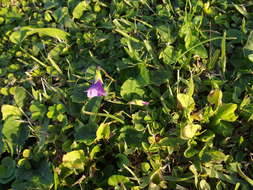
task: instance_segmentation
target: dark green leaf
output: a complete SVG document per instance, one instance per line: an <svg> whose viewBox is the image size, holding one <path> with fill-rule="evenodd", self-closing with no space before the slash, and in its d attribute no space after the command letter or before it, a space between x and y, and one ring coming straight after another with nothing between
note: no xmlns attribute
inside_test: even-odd
<svg viewBox="0 0 253 190"><path fill-rule="evenodd" d="M83 142L87 144L91 144L96 138L96 132L98 128L98 127L95 123L87 124L85 125L80 122L79 123L76 127L75 125L75 140L79 142Z"/></svg>

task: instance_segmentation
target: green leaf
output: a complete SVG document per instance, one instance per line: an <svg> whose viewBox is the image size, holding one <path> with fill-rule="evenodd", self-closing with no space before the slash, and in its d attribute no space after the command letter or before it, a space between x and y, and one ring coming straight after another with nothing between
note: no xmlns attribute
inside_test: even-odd
<svg viewBox="0 0 253 190"><path fill-rule="evenodd" d="M139 64L138 66L140 71L140 75L138 79L138 80L142 86L145 86L149 84L150 82L150 76L149 71L146 66L145 64Z"/></svg>
<svg viewBox="0 0 253 190"><path fill-rule="evenodd" d="M2 105L1 109L2 115L2 119L4 120L10 116L21 117L22 115L22 114L18 107L17 107L10 105Z"/></svg>
<svg viewBox="0 0 253 190"><path fill-rule="evenodd" d="M46 9L51 9L55 7L59 6L59 2L54 0L43 0L44 8L44 9L48 10Z"/></svg>
<svg viewBox="0 0 253 190"><path fill-rule="evenodd" d="M68 12L68 8L66 7L60 7L56 9L52 14L53 17L56 22L61 23L68 17L69 17Z"/></svg>
<svg viewBox="0 0 253 190"><path fill-rule="evenodd" d="M192 50L190 52L194 54L195 55L197 55L202 58L207 58L208 56L207 50L206 49L203 44L200 44L200 41L198 37L193 35L190 35L192 36L188 39L188 43L189 43L191 47L189 47L186 49L190 48L189 49L192 47L194 47ZM195 48L194 46L198 44L200 45L197 46Z"/></svg>
<svg viewBox="0 0 253 190"><path fill-rule="evenodd" d="M239 183L244 184L245 184L245 181L243 180L238 179L235 175L231 174L229 175L216 170L214 167L209 168L203 167L203 171L205 171L207 175L211 178L215 178L219 180L221 180L227 182L231 184L235 184L239 182Z"/></svg>
<svg viewBox="0 0 253 190"><path fill-rule="evenodd" d="M16 116L9 116L5 121L3 125L2 132L3 137L8 145L8 146L12 146L9 148L14 148L17 146L22 146L24 143L28 135L28 128L25 126L21 126L22 121Z"/></svg>
<svg viewBox="0 0 253 190"><path fill-rule="evenodd" d="M86 69L85 74L85 80L90 81L94 80L94 78L96 75L97 70L98 70L96 66L92 65L93 66L90 66Z"/></svg>
<svg viewBox="0 0 253 190"><path fill-rule="evenodd" d="M84 143L89 145L93 143L92 142L96 139L96 132L98 127L96 123L92 123L84 125L83 123L79 122L80 123L76 126L75 127L75 132L74 137L75 135L75 140L79 142L84 142Z"/></svg>
<svg viewBox="0 0 253 190"><path fill-rule="evenodd" d="M215 105L217 108L220 104L221 106L222 100L222 91L218 89L217 89L210 91L210 92L207 98L207 99L210 104L215 104Z"/></svg>
<svg viewBox="0 0 253 190"><path fill-rule="evenodd" d="M147 50L150 55L152 60L153 60L154 64L158 65L159 64L158 61L157 56L154 51L154 50L150 41L146 40L144 40L144 44Z"/></svg>
<svg viewBox="0 0 253 190"><path fill-rule="evenodd" d="M189 166L189 170L194 174L194 177L195 187L198 187L198 172L197 167L193 164Z"/></svg>
<svg viewBox="0 0 253 190"><path fill-rule="evenodd" d="M211 140L215 137L215 133L210 130L209 130L205 131L205 132L200 135L202 136L199 136L199 140L203 142L207 142Z"/></svg>
<svg viewBox="0 0 253 190"><path fill-rule="evenodd" d="M166 69L168 70L158 70L150 71L150 82L158 86L159 86L172 78L172 74L170 70Z"/></svg>
<svg viewBox="0 0 253 190"><path fill-rule="evenodd" d="M192 140L188 140L188 141L187 145L188 143L188 148L184 151L184 155L186 158L190 158L194 156L198 153L199 153L199 150L195 148L197 144L197 142Z"/></svg>
<svg viewBox="0 0 253 190"><path fill-rule="evenodd" d="M168 43L166 44L171 44L176 40L176 36L173 32L172 25L168 25L170 24L166 25L160 25L156 28L157 32L157 35L159 39L163 42Z"/></svg>
<svg viewBox="0 0 253 190"><path fill-rule="evenodd" d="M176 59L175 60L175 56L174 47L170 45L167 45L169 46L165 46L167 47L160 53L159 58L162 58L164 63L166 64L170 64L174 63Z"/></svg>
<svg viewBox="0 0 253 190"><path fill-rule="evenodd" d="M202 179L199 184L199 189L202 190L211 190L211 188L209 184L208 184L206 180Z"/></svg>
<svg viewBox="0 0 253 190"><path fill-rule="evenodd" d="M101 145L99 144L97 144L91 151L89 155L89 156L92 161L95 157L97 153L101 151L101 147L100 149Z"/></svg>
<svg viewBox="0 0 253 190"><path fill-rule="evenodd" d="M32 28L30 29L33 33L37 33L49 36L55 38L59 40L63 40L67 41L67 37L70 35L68 33L60 29L54 28Z"/></svg>
<svg viewBox="0 0 253 190"><path fill-rule="evenodd" d="M130 161L126 155L124 154L119 153L119 154L116 155L117 161L117 166L120 168L124 168L122 167L126 166L130 164Z"/></svg>
<svg viewBox="0 0 253 190"><path fill-rule="evenodd" d="M47 114L47 117L51 119L56 120L58 114L57 110L57 106L55 103L53 106L49 106Z"/></svg>
<svg viewBox="0 0 253 190"><path fill-rule="evenodd" d="M65 167L71 169L75 169L84 170L85 161L86 159L84 153L84 151L82 150L75 150L70 152L69 152L63 155L62 164Z"/></svg>
<svg viewBox="0 0 253 190"><path fill-rule="evenodd" d="M220 54L220 50L219 49L215 50L215 51L211 57L209 62L208 65L208 69L210 70L214 69L216 63L218 62Z"/></svg>
<svg viewBox="0 0 253 190"><path fill-rule="evenodd" d="M97 135L96 139L98 140L103 139L109 139L110 137L110 124L108 123L101 123L96 132L96 137Z"/></svg>
<svg viewBox="0 0 253 190"><path fill-rule="evenodd" d="M71 87L68 89L68 93L72 101L73 102L77 103L81 103L85 101L86 99L85 91L84 90L88 88L88 85L86 84L82 84L78 85Z"/></svg>
<svg viewBox="0 0 253 190"><path fill-rule="evenodd" d="M191 112L195 107L195 103L193 98L187 94L178 93L177 95L177 99L180 105L180 107L182 107L184 109L189 109Z"/></svg>
<svg viewBox="0 0 253 190"><path fill-rule="evenodd" d="M17 31L13 32L10 36L10 41L17 44L22 42L24 40L29 36L37 33L40 34L48 36L55 38L59 40L64 40L66 41L69 34L66 32L60 29L54 28L33 28L29 26L26 26L21 28Z"/></svg>
<svg viewBox="0 0 253 190"><path fill-rule="evenodd" d="M232 124L228 122L224 121L220 121L214 128L215 129L213 129L215 133L217 133L226 137L230 137L233 133L234 127L236 127Z"/></svg>
<svg viewBox="0 0 253 190"><path fill-rule="evenodd" d="M195 89L194 82L192 76L192 74L189 80L189 81L186 82L187 86L188 86L187 93L188 96L193 96L194 92L194 87Z"/></svg>
<svg viewBox="0 0 253 190"><path fill-rule="evenodd" d="M161 139L158 144L160 145L158 146L170 146L175 147L179 146L186 143L185 142L185 141L178 137L166 137L162 139Z"/></svg>
<svg viewBox="0 0 253 190"><path fill-rule="evenodd" d="M135 99L139 99L137 98L141 99L145 92L141 87L141 86L137 80L130 78L131 79L126 80L121 87L121 89L120 93L122 97L126 100Z"/></svg>
<svg viewBox="0 0 253 190"><path fill-rule="evenodd" d="M35 120L41 120L43 119L45 114L46 114L47 110L45 105L38 102L33 102L33 103L29 108L30 112L31 110L32 115L32 119Z"/></svg>
<svg viewBox="0 0 253 190"><path fill-rule="evenodd" d="M129 35L128 33L123 30L119 29L116 29L114 30L123 36L127 39L137 43L141 42L140 41L140 40L136 38Z"/></svg>
<svg viewBox="0 0 253 190"><path fill-rule="evenodd" d="M33 161L33 167L28 169L23 166L18 168L16 174L16 179L12 184L12 186L13 190L22 190L20 189L27 190L34 189L47 190L51 188L53 184L53 174L49 164L44 160L40 160L37 162Z"/></svg>
<svg viewBox="0 0 253 190"><path fill-rule="evenodd" d="M14 98L14 99L16 103L19 107L23 107L24 105L25 100L27 95L26 92L26 90L22 87L15 87Z"/></svg>
<svg viewBox="0 0 253 190"><path fill-rule="evenodd" d="M240 176L244 179L252 186L253 186L253 179L249 178L241 169L239 164L237 164L237 170Z"/></svg>
<svg viewBox="0 0 253 190"><path fill-rule="evenodd" d="M237 108L237 105L232 103L227 103L229 104L224 104L220 107L219 108L216 114L215 113L214 121L213 121L215 126L216 125L222 120L225 121L232 122L236 121L237 117L238 118L235 114L236 113L234 113Z"/></svg>
<svg viewBox="0 0 253 190"><path fill-rule="evenodd" d="M145 122L144 123L144 118L147 114L143 111L139 111L133 114L132 115L132 123L134 124L134 128L139 131L141 131L145 130L144 124ZM141 100L134 100L129 103L135 105L143 106L143 101Z"/></svg>
<svg viewBox="0 0 253 190"><path fill-rule="evenodd" d="M15 170L16 164L14 160L10 157L4 157L1 162L0 169L0 183L5 184L9 182L13 179L15 178Z"/></svg>
<svg viewBox="0 0 253 190"><path fill-rule="evenodd" d="M180 177L170 176L164 176L165 179L172 182L176 182L191 181L193 177L192 175L190 176L184 176Z"/></svg>
<svg viewBox="0 0 253 190"><path fill-rule="evenodd" d="M201 129L201 126L197 124L187 124L186 126L181 129L181 138L185 139L189 139L194 137L197 132L197 131Z"/></svg>
<svg viewBox="0 0 253 190"><path fill-rule="evenodd" d="M139 147L141 146L141 142L146 141L147 141L147 135L142 132L138 131L132 126L124 126L124 127L120 129L120 134L118 138L119 141L125 140L127 144L127 145L135 147Z"/></svg>
<svg viewBox="0 0 253 190"><path fill-rule="evenodd" d="M88 10L89 6L89 1L83 0L85 1L83 1L78 4L77 4L72 13L74 20L75 18L78 19L82 16L84 11L87 10Z"/></svg>
<svg viewBox="0 0 253 190"><path fill-rule="evenodd" d="M252 63L253 61L253 54L249 54L248 57L248 58Z"/></svg>
<svg viewBox="0 0 253 190"><path fill-rule="evenodd" d="M202 153L200 158L201 160L201 161L205 162L209 162L211 161L216 163L220 163L224 161L226 161L227 157L223 152L215 150L211 149L213 150L204 150L204 151L203 155Z"/></svg>
<svg viewBox="0 0 253 190"><path fill-rule="evenodd" d="M57 63L49 56L48 55L48 59L52 66L59 74L63 74L63 73L60 67L59 68L59 64L58 66Z"/></svg>
<svg viewBox="0 0 253 190"><path fill-rule="evenodd" d="M252 60L253 54L253 31L251 31L248 37L247 43L246 44L243 49L244 53L244 56L248 58L251 62L253 62L253 58Z"/></svg>
<svg viewBox="0 0 253 190"><path fill-rule="evenodd" d="M122 175L111 175L113 176L109 177L108 182L109 185L113 186L117 186L118 184L122 184L126 183L130 181L129 178L126 177Z"/></svg>
<svg viewBox="0 0 253 190"><path fill-rule="evenodd" d="M85 114L85 113L89 113L89 123L91 124L95 122L97 116L96 115L98 112L102 101L102 97L94 97L90 99L89 100L84 106L83 105L82 112ZM88 117L86 116L88 115L84 115L85 120Z"/></svg>
<svg viewBox="0 0 253 190"><path fill-rule="evenodd" d="M147 162L142 162L141 164L141 168L143 172L148 172L150 168L150 164Z"/></svg>
<svg viewBox="0 0 253 190"><path fill-rule="evenodd" d="M30 27L23 27L17 31L15 31L11 34L9 38L12 43L16 43L16 44L20 43L28 36L33 34L33 33L29 31Z"/></svg>
<svg viewBox="0 0 253 190"><path fill-rule="evenodd" d="M237 11L247 18L249 17L249 14L246 9L245 6L232 3L234 7L235 7Z"/></svg>
<svg viewBox="0 0 253 190"><path fill-rule="evenodd" d="M4 23L4 18L2 17L0 17L0 25Z"/></svg>

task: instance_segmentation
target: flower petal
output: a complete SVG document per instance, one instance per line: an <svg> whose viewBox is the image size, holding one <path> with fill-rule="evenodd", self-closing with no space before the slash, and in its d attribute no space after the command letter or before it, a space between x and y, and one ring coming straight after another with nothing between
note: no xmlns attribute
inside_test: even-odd
<svg viewBox="0 0 253 190"><path fill-rule="evenodd" d="M106 93L103 87L101 80L98 80L96 83L92 84L88 90L87 91L87 96L88 98L92 98L98 96L105 96L106 94Z"/></svg>

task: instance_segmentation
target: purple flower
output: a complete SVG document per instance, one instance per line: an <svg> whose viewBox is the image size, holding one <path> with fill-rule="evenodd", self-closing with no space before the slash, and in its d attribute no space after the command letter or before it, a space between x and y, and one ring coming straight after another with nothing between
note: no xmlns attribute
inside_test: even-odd
<svg viewBox="0 0 253 190"><path fill-rule="evenodd" d="M142 104L145 105L149 105L149 102L143 101Z"/></svg>
<svg viewBox="0 0 253 190"><path fill-rule="evenodd" d="M87 96L89 99L97 96L105 96L106 94L106 93L103 87L102 82L101 80L97 80L95 83L90 86L86 92L87 92Z"/></svg>

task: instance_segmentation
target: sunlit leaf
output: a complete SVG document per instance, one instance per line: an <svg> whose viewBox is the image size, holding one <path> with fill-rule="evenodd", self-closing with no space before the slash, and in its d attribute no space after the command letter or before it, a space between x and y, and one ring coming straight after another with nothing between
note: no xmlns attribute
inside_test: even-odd
<svg viewBox="0 0 253 190"><path fill-rule="evenodd" d="M18 107L17 107L10 105L2 105L1 109L2 115L3 120L4 120L10 116L13 116L18 117L22 116L22 114Z"/></svg>
<svg viewBox="0 0 253 190"><path fill-rule="evenodd" d="M74 18L79 19L83 14L83 12L89 8L89 2L85 0L83 1L82 1L78 4L77 4L72 13L73 17Z"/></svg>
<svg viewBox="0 0 253 190"><path fill-rule="evenodd" d="M38 102L34 102L29 108L30 112L31 110L32 115L32 119L35 120L39 120L40 118L40 120L44 118L44 114L45 115L47 110L45 105Z"/></svg>
<svg viewBox="0 0 253 190"><path fill-rule="evenodd" d="M200 190L211 190L211 188L209 184L208 184L206 180L202 179L199 184Z"/></svg>
<svg viewBox="0 0 253 190"><path fill-rule="evenodd" d="M17 31L13 32L10 36L10 41L17 44L18 43L20 43L29 36L37 33L52 37L61 40L67 40L67 38L69 35L68 33L60 29L54 28L33 28L29 26L26 26L21 28Z"/></svg>
<svg viewBox="0 0 253 190"><path fill-rule="evenodd" d="M63 161L62 165L65 167L69 168L70 169L76 169L83 170L84 168L85 162L85 158L84 151L82 150L74 150L76 151L72 151L67 153L63 155Z"/></svg>
<svg viewBox="0 0 253 190"><path fill-rule="evenodd" d="M229 104L224 104L220 107L219 108L216 114L215 113L214 122L215 125L219 123L222 120L232 122L236 121L237 117L238 118L235 114L235 110L237 109L237 105L236 104L228 103Z"/></svg>
<svg viewBox="0 0 253 190"><path fill-rule="evenodd" d="M102 125L101 123L96 132L97 139L96 137L97 140L102 139L109 139L110 137L110 124L106 123L102 123Z"/></svg>
<svg viewBox="0 0 253 190"><path fill-rule="evenodd" d="M197 124L187 124L186 126L181 129L181 137L184 139L189 139L194 137L197 132L197 131L201 129L201 126Z"/></svg>
<svg viewBox="0 0 253 190"><path fill-rule="evenodd" d="M11 115L13 116L9 116L4 122L2 130L3 139L5 139L5 141L11 149L10 151L12 151L12 148L19 147L17 146L21 147L24 143L28 135L28 130L27 126L21 126L22 122L17 116Z"/></svg>
<svg viewBox="0 0 253 190"><path fill-rule="evenodd" d="M201 157L201 160L205 162L209 162L212 161L216 163L220 163L226 160L227 158L225 154L223 152L215 150L206 150Z"/></svg>
<svg viewBox="0 0 253 190"><path fill-rule="evenodd" d="M113 186L117 186L119 184L123 183L123 184L127 182L129 182L129 178L126 177L122 175L111 175L113 176L109 177L108 182L109 185Z"/></svg>
<svg viewBox="0 0 253 190"><path fill-rule="evenodd" d="M129 79L125 81L121 87L121 89L120 93L123 98L127 100L131 100L130 99L135 97L137 98L141 98L144 94L145 92L142 88L138 81L134 79Z"/></svg>
<svg viewBox="0 0 253 190"><path fill-rule="evenodd" d="M24 106L24 102L26 98L27 94L26 95L26 90L22 87L15 87L14 98L14 99L16 103L19 107L23 107Z"/></svg>
<svg viewBox="0 0 253 190"><path fill-rule="evenodd" d="M219 106L222 102L222 91L218 89L217 89L210 91L209 95L207 97L208 102L212 104L215 104L215 106Z"/></svg>
<svg viewBox="0 0 253 190"><path fill-rule="evenodd" d="M193 110L195 106L195 102L193 98L187 94L184 94L180 93L178 94L177 95L177 99L181 108L186 109Z"/></svg>

